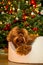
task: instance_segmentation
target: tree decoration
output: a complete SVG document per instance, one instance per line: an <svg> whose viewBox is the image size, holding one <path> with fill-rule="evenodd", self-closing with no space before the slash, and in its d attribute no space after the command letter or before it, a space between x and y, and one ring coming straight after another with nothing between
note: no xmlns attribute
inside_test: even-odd
<svg viewBox="0 0 43 65"><path fill-rule="evenodd" d="M18 21L16 20L12 21L15 23Z"/></svg>
<svg viewBox="0 0 43 65"><path fill-rule="evenodd" d="M39 8L35 8L35 12L38 13L39 13Z"/></svg>
<svg viewBox="0 0 43 65"><path fill-rule="evenodd" d="M4 11L2 11L1 14L4 14Z"/></svg>
<svg viewBox="0 0 43 65"><path fill-rule="evenodd" d="M11 11L8 11L8 14L12 14L13 10L9 10Z"/></svg>
<svg viewBox="0 0 43 65"><path fill-rule="evenodd" d="M4 5L5 10L8 10L8 5L6 5L5 7Z"/></svg>
<svg viewBox="0 0 43 65"><path fill-rule="evenodd" d="M10 22L9 24L6 24L6 27L10 27L11 26Z"/></svg>
<svg viewBox="0 0 43 65"><path fill-rule="evenodd" d="M22 19L25 21L28 17L28 15L27 17L24 13Z"/></svg>
<svg viewBox="0 0 43 65"><path fill-rule="evenodd" d="M0 3L4 5L4 0Z"/></svg>
<svg viewBox="0 0 43 65"><path fill-rule="evenodd" d="M17 22L19 19L17 16L16 18Z"/></svg>
<svg viewBox="0 0 43 65"><path fill-rule="evenodd" d="M2 24L2 21L0 21L0 24Z"/></svg>
<svg viewBox="0 0 43 65"><path fill-rule="evenodd" d="M27 4L30 2L26 1L26 5Z"/></svg>
<svg viewBox="0 0 43 65"><path fill-rule="evenodd" d="M33 12L31 12L31 17L34 18L35 17L35 13Z"/></svg>
<svg viewBox="0 0 43 65"><path fill-rule="evenodd" d="M42 11L41 9L40 14L43 15L43 10Z"/></svg>
<svg viewBox="0 0 43 65"><path fill-rule="evenodd" d="M36 1L34 0L30 0L30 4L34 6L32 7L36 7Z"/></svg>
<svg viewBox="0 0 43 65"><path fill-rule="evenodd" d="M14 6L13 8L13 12L15 10Z"/></svg>
<svg viewBox="0 0 43 65"><path fill-rule="evenodd" d="M36 5L37 8L41 6L41 2L40 4Z"/></svg>
<svg viewBox="0 0 43 65"><path fill-rule="evenodd" d="M8 29L10 28L6 27L2 29L5 31L10 30Z"/></svg>
<svg viewBox="0 0 43 65"><path fill-rule="evenodd" d="M38 31L38 29L39 28L35 27L31 30L36 31Z"/></svg>
<svg viewBox="0 0 43 65"><path fill-rule="evenodd" d="M8 1L8 5L11 5L11 3L12 2Z"/></svg>
<svg viewBox="0 0 43 65"><path fill-rule="evenodd" d="M26 27L30 25L29 24L28 22L24 22L24 26Z"/></svg>
<svg viewBox="0 0 43 65"><path fill-rule="evenodd" d="M32 6L36 8L36 4L35 4Z"/></svg>
<svg viewBox="0 0 43 65"><path fill-rule="evenodd" d="M18 11L20 11L19 7L17 10Z"/></svg>
<svg viewBox="0 0 43 65"><path fill-rule="evenodd" d="M11 24L6 24L4 28L2 29L5 31L10 30L10 28Z"/></svg>

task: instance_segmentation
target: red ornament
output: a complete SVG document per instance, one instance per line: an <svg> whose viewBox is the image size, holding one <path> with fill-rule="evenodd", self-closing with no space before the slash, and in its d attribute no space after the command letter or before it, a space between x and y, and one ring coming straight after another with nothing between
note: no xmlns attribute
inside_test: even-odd
<svg viewBox="0 0 43 65"><path fill-rule="evenodd" d="M24 14L22 18L25 22L27 18L28 17Z"/></svg>
<svg viewBox="0 0 43 65"><path fill-rule="evenodd" d="M4 1L0 2L3 4L4 4Z"/></svg>
<svg viewBox="0 0 43 65"><path fill-rule="evenodd" d="M6 24L6 27L10 27L11 26L10 22L9 24Z"/></svg>
<svg viewBox="0 0 43 65"><path fill-rule="evenodd" d="M8 11L8 14L12 14L13 10L9 10L11 11Z"/></svg>
<svg viewBox="0 0 43 65"><path fill-rule="evenodd" d="M10 28L11 24L6 24L4 28L2 29L5 31L10 30Z"/></svg>
<svg viewBox="0 0 43 65"><path fill-rule="evenodd" d="M33 18L35 18L35 15L30 16Z"/></svg>
<svg viewBox="0 0 43 65"><path fill-rule="evenodd" d="M36 7L36 1L35 0L31 0L30 3L32 5L34 6L32 7Z"/></svg>
<svg viewBox="0 0 43 65"><path fill-rule="evenodd" d="M15 23L18 21L16 20L12 21Z"/></svg>
<svg viewBox="0 0 43 65"><path fill-rule="evenodd" d="M8 10L8 5L7 6L6 4L5 9Z"/></svg>
<svg viewBox="0 0 43 65"><path fill-rule="evenodd" d="M39 29L36 27L35 27L31 30L36 31Z"/></svg>
<svg viewBox="0 0 43 65"><path fill-rule="evenodd" d="M6 31L9 30L9 29L10 28L6 27L2 30Z"/></svg>
<svg viewBox="0 0 43 65"><path fill-rule="evenodd" d="M33 7L36 8L36 4L34 4Z"/></svg>

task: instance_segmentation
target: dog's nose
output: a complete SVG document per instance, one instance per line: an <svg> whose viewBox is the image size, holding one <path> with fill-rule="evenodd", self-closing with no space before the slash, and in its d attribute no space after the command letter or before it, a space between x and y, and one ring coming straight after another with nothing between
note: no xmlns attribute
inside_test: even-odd
<svg viewBox="0 0 43 65"><path fill-rule="evenodd" d="M24 43L24 38L19 36L16 40L18 44L19 43Z"/></svg>

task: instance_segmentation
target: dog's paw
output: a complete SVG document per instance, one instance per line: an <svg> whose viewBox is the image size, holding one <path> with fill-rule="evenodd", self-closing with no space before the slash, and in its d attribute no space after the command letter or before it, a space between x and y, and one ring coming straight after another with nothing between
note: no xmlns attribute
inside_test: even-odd
<svg viewBox="0 0 43 65"><path fill-rule="evenodd" d="M16 50L17 54L22 55L26 55L31 51L32 47L31 45L21 45L23 46L19 46Z"/></svg>

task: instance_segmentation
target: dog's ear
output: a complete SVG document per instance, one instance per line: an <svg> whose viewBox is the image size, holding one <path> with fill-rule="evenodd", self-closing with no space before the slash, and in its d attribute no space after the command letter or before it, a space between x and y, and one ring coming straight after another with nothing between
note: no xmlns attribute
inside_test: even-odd
<svg viewBox="0 0 43 65"><path fill-rule="evenodd" d="M25 38L27 44L28 38L28 31L24 28L23 27L22 32Z"/></svg>
<svg viewBox="0 0 43 65"><path fill-rule="evenodd" d="M37 36L38 38L37 34L35 35L33 34L34 35L29 34L31 35L28 35L28 43L26 44L31 45L33 43L36 38Z"/></svg>
<svg viewBox="0 0 43 65"><path fill-rule="evenodd" d="M7 36L7 40L8 42L12 41L12 37L15 36L19 35L18 34L17 31L19 29L17 25L16 27L15 27L9 32Z"/></svg>
<svg viewBox="0 0 43 65"><path fill-rule="evenodd" d="M10 31L7 36L7 41L10 42L11 40L12 31Z"/></svg>

